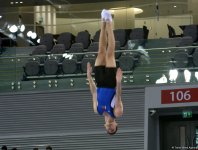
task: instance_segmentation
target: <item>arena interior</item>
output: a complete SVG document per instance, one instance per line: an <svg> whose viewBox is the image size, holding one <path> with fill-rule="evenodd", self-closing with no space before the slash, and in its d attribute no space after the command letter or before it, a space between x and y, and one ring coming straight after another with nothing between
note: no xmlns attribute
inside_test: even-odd
<svg viewBox="0 0 198 150"><path fill-rule="evenodd" d="M88 150L198 150L198 112L198 0L83 0L0 0L0 147L15 150ZM105 8L111 12L113 19L113 30L116 42L116 65L123 70L122 89L122 99L124 107L124 115L118 119L118 132L114 135L108 135L104 129L104 119L93 112L91 95L87 79L87 61L94 65L98 50L101 21L101 11Z"/></svg>

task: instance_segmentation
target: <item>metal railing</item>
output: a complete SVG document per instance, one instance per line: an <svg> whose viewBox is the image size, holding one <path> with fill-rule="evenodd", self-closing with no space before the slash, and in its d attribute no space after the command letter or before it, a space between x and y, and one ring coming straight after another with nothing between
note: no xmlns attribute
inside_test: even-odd
<svg viewBox="0 0 198 150"><path fill-rule="evenodd" d="M54 89L77 88L87 88L86 72L82 72L83 63L85 63L81 60L76 62L77 67L75 73L64 73L62 70L62 66L63 60L69 58L64 58L66 54L63 55L51 55L50 53L46 55L40 55L32 56L30 55L34 47L18 48L14 47L12 48L4 48L3 52L0 56L0 93L7 92L30 91L50 90ZM152 85L158 83L165 84L174 83L197 82L197 73L198 67L194 62L193 54L195 50L198 46L190 46L186 47L171 47L135 49L130 50L128 49L116 50L117 53L123 53L120 57L116 59L117 65L122 68L121 63L121 57L125 57L123 59L134 58L129 60L133 61L133 66L125 71L123 68L123 85L130 86L143 85ZM40 73L37 75L28 75L25 71L25 65L31 60L37 59L43 59L43 61L39 61L39 65ZM44 70L44 64L46 59L50 59L58 61L58 71L54 74L46 74ZM185 60L179 59L175 59L178 50L182 51L188 55L187 62ZM94 60L98 52L90 52L86 51L82 53L77 53L72 55L83 55L84 56L95 55ZM170 70L175 70L173 69L177 70L177 75L176 79L172 79L170 74ZM184 73L186 69L190 75L190 79L186 80L185 74ZM186 67L178 67L177 63L184 63ZM126 63L125 67L131 63L130 61L123 63ZM73 54L68 53L67 54L71 55Z"/></svg>

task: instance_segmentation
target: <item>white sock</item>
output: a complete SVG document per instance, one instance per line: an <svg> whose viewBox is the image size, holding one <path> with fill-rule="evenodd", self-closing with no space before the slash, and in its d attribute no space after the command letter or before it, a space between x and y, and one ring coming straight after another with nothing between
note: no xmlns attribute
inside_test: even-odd
<svg viewBox="0 0 198 150"><path fill-rule="evenodd" d="M112 22L112 16L110 11L108 10L106 10L106 21L108 21Z"/></svg>
<svg viewBox="0 0 198 150"><path fill-rule="evenodd" d="M101 13L101 20L104 21L106 20L106 9L103 9Z"/></svg>
<svg viewBox="0 0 198 150"><path fill-rule="evenodd" d="M102 21L109 22L109 21L112 22L112 17L110 11L109 11L105 9L103 9L101 13L101 17Z"/></svg>

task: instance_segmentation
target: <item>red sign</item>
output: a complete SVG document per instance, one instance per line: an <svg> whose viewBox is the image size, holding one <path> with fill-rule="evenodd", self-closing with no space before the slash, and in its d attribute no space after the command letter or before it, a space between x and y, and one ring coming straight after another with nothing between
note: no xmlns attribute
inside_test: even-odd
<svg viewBox="0 0 198 150"><path fill-rule="evenodd" d="M189 88L187 89L176 89L162 90L161 93L161 104L165 104L178 103L185 103L194 102L198 102L198 88Z"/></svg>

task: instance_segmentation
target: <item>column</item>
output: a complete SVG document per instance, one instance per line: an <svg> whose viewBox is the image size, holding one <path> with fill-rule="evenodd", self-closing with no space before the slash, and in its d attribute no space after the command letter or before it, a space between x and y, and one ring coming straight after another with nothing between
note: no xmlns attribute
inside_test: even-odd
<svg viewBox="0 0 198 150"><path fill-rule="evenodd" d="M134 10L133 8L129 8L125 9L122 9L114 10L114 29L129 29L134 28L135 24L134 17L135 19L135 15Z"/></svg>
<svg viewBox="0 0 198 150"><path fill-rule="evenodd" d="M56 34L56 9L53 7L49 5L50 6L35 6L34 13L35 11L35 21L39 23L40 23L40 25L44 26L45 32L45 33L49 33Z"/></svg>
<svg viewBox="0 0 198 150"><path fill-rule="evenodd" d="M188 11L192 13L193 19L192 25L193 24L198 24L198 8L197 10L198 4L198 0L188 0Z"/></svg>

